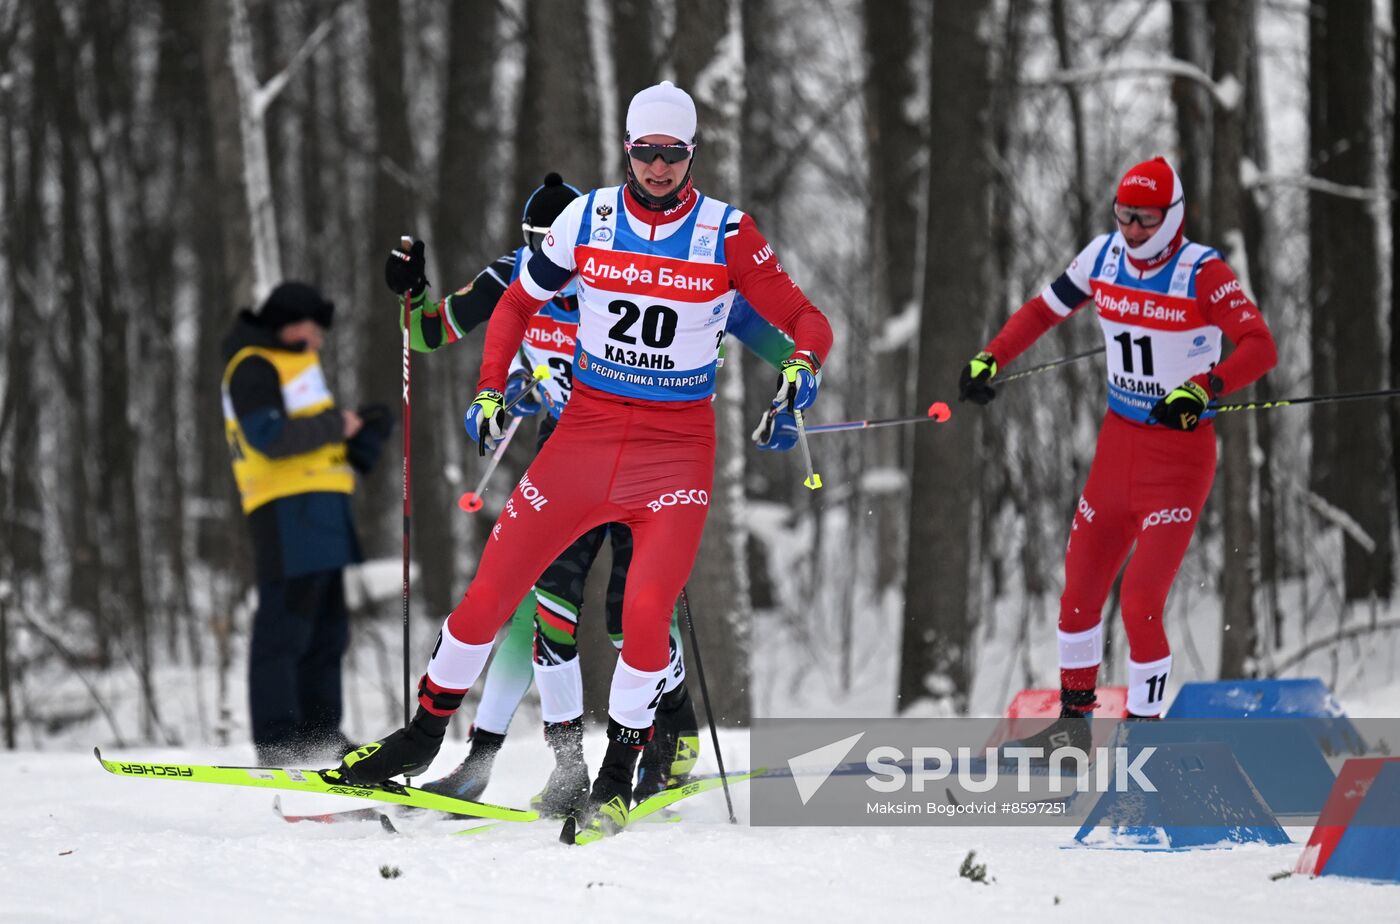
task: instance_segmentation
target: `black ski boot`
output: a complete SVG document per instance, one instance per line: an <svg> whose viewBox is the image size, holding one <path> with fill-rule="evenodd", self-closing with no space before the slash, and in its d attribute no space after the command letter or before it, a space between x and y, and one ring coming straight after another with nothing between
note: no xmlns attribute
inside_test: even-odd
<svg viewBox="0 0 1400 924"><path fill-rule="evenodd" d="M633 805L637 804L665 789L681 786L688 782L699 755L699 738L694 707L686 686L682 685L662 696L656 712L653 737L643 750L638 767L636 784L633 791Z"/></svg>
<svg viewBox="0 0 1400 924"><path fill-rule="evenodd" d="M459 706L466 691L447 691L432 689L425 674L419 685L419 707L409 725L392 733L383 739L361 746L345 756L337 769L324 772L336 775L350 783L365 785L381 783L395 776L416 777L426 771L439 751L452 715Z"/></svg>
<svg viewBox="0 0 1400 924"><path fill-rule="evenodd" d="M544 723L544 736L554 753L556 763L543 791L530 800L530 806L544 817L561 818L577 814L586 807L589 791L589 776L582 748L583 734L583 719L555 723Z"/></svg>
<svg viewBox="0 0 1400 924"><path fill-rule="evenodd" d="M608 748L589 797L587 807L581 814L567 818L561 831L560 840L566 844L585 844L620 833L627 826L632 790L631 784L640 753L651 735L651 729L628 728L610 719L608 727Z"/></svg>
<svg viewBox="0 0 1400 924"><path fill-rule="evenodd" d="M505 735L489 732L473 726L471 733L469 754L452 772L437 780L423 784L421 788L427 791L469 801L479 801L487 786L494 761L504 742Z"/></svg>
<svg viewBox="0 0 1400 924"><path fill-rule="evenodd" d="M1048 766L1050 754L1060 748L1074 748L1092 759L1092 712L1096 704L1094 690L1071 690L1062 688L1060 717L1039 732L1022 739L1004 742L999 748L1003 751L1010 747L1041 748L1043 757L1030 759L1031 766Z"/></svg>

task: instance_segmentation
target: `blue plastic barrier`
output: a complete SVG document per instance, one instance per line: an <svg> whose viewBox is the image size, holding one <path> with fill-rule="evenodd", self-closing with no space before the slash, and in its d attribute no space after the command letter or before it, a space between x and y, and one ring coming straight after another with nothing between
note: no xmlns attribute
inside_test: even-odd
<svg viewBox="0 0 1400 924"><path fill-rule="evenodd" d="M1238 719L1125 722L1118 726L1113 744L1134 750L1140 746L1216 742L1226 746L1275 815L1317 816L1325 804L1335 777L1307 720L1265 718L1244 720Z"/></svg>
<svg viewBox="0 0 1400 924"><path fill-rule="evenodd" d="M1320 747L1325 754L1363 754L1366 750L1364 741L1328 688L1319 677L1257 680L1229 680L1209 682L1192 682L1184 684L1166 714L1168 719L1286 718L1319 720L1312 725Z"/></svg>
<svg viewBox="0 0 1400 924"><path fill-rule="evenodd" d="M1217 742L1159 744L1143 768L1157 792L1147 792L1132 786L1128 792L1106 792L1100 797L1074 839L1085 846L1124 849L1173 850L1229 846L1243 843L1288 844L1290 840L1227 746Z"/></svg>

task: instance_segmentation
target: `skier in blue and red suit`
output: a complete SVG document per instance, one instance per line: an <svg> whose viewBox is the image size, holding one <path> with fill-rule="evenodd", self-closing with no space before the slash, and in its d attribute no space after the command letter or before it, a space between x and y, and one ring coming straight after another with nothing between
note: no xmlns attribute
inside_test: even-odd
<svg viewBox="0 0 1400 924"><path fill-rule="evenodd" d="M1275 342L1262 316L1218 251L1183 237L1184 195L1178 174L1165 159L1158 157L1130 168L1118 185L1113 208L1117 231L1096 237L1055 281L1015 312L989 344L961 371L960 396L984 405L993 399L996 370L1012 361L1052 327L1092 301L1103 330L1107 352L1108 404L1092 465L1070 529L1058 628L1062 716L1035 743L1087 745L1090 731L1081 718L1092 711L1103 646L1101 611L1113 582L1136 542L1122 583L1121 606L1128 645L1128 715L1155 718L1162 713L1172 660L1163 623L1165 602L1211 487L1217 463L1211 400L1251 384L1277 364ZM1222 333L1236 345L1232 355L1221 361Z"/></svg>
<svg viewBox="0 0 1400 924"><path fill-rule="evenodd" d="M348 756L340 771L353 782L378 782L427 767L441 745L448 721L487 663L493 640L533 581L573 539L599 524L618 521L630 527L635 547L623 605L623 646L609 696L608 748L577 829L608 835L625 827L637 755L651 734L655 711L665 689L672 607L693 567L711 495L715 454L713 396L718 352L735 291L796 343L793 354L782 364L774 407L805 411L817 397L820 364L833 343L829 322L788 276L749 215L695 190L690 175L696 128L695 104L683 90L665 82L638 92L627 109L626 185L600 189L570 202L491 315L476 398L467 414L468 432L487 449L507 430L502 389L531 317L542 303L575 280L580 310L572 397L553 434L517 485L495 525L467 594L446 620L419 690L419 709L409 726Z"/></svg>

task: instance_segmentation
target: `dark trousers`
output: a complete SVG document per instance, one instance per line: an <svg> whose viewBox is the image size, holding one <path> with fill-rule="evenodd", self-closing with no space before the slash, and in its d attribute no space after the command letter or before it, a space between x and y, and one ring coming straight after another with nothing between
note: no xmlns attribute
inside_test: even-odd
<svg viewBox="0 0 1400 924"><path fill-rule="evenodd" d="M253 743L260 748L285 746L297 742L312 743L338 732L343 710L341 662L349 641L349 623L341 568L260 584L249 655L249 693Z"/></svg>

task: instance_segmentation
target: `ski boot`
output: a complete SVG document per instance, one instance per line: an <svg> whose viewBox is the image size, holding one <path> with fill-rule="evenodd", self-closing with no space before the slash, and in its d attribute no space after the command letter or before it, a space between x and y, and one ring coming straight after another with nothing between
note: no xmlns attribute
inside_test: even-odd
<svg viewBox="0 0 1400 924"><path fill-rule="evenodd" d="M653 737L642 752L633 793L633 805L638 804L665 789L682 786L689 781L699 755L699 738L694 707L686 686L683 684L662 697L657 709Z"/></svg>
<svg viewBox="0 0 1400 924"><path fill-rule="evenodd" d="M426 771L441 748L451 716L460 705L466 690L450 691L437 687L424 675L419 684L419 706L409 725L380 740L361 746L345 756L337 769L324 772L354 784L367 785L378 784L398 775L409 777L418 776Z"/></svg>
<svg viewBox="0 0 1400 924"><path fill-rule="evenodd" d="M544 724L544 736L554 753L556 762L544 789L530 800L530 806L543 817L562 818L577 814L586 806L589 793L589 776L582 748L583 732L583 721L581 717L575 720Z"/></svg>
<svg viewBox="0 0 1400 924"><path fill-rule="evenodd" d="M1073 748L1092 758L1092 711L1097 704L1093 690L1071 690L1062 688L1060 717L1040 732L1021 739L1007 741L999 746L1002 751L1013 747L1042 749L1042 757L1030 759L1030 766L1049 767L1049 756L1058 748Z"/></svg>
<svg viewBox="0 0 1400 924"><path fill-rule="evenodd" d="M494 761L505 739L505 735L493 733L473 726L470 736L470 750L466 758L452 771L440 779L424 784L420 787L426 791L469 801L479 801L487 786Z"/></svg>
<svg viewBox="0 0 1400 924"><path fill-rule="evenodd" d="M651 729L628 728L610 719L608 727L608 747L597 778L594 782L586 808L582 813L566 818L559 839L566 844L585 844L620 833L627 826L632 790L631 784L640 752L651 735Z"/></svg>

